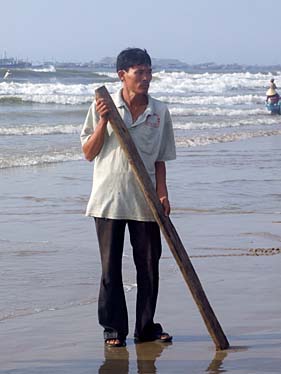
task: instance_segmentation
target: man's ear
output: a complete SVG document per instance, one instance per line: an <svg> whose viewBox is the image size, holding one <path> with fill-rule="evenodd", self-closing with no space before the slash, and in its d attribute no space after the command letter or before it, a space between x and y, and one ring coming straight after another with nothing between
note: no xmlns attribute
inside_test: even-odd
<svg viewBox="0 0 281 374"><path fill-rule="evenodd" d="M117 73L120 80L123 81L124 79L125 70L119 70L118 73Z"/></svg>

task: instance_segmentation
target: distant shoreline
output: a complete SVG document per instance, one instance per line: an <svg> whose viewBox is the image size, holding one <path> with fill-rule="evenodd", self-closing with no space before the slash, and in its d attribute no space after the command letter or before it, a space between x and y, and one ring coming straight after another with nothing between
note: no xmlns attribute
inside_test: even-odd
<svg viewBox="0 0 281 374"><path fill-rule="evenodd" d="M206 62L194 64L190 64L173 58L152 58L152 65L154 70L165 70L174 71L181 70L192 73L197 72L204 72L208 71L213 72L234 72L249 71L254 73L257 72L263 72L268 73L269 71L275 73L281 71L281 64L273 65L253 64L245 64L233 63L223 64L212 62ZM20 60L12 57L0 59L0 69L23 68L39 68L37 67L45 68L49 66L52 66L63 69L84 68L114 70L115 72L115 57L105 57L98 61L80 62L66 61L62 62L53 60L36 63L29 60Z"/></svg>

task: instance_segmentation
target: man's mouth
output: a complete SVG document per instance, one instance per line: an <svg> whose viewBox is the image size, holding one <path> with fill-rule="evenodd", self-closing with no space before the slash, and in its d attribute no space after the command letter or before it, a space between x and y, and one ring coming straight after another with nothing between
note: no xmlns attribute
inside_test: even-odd
<svg viewBox="0 0 281 374"><path fill-rule="evenodd" d="M140 87L144 89L148 89L149 88L149 84L141 84Z"/></svg>

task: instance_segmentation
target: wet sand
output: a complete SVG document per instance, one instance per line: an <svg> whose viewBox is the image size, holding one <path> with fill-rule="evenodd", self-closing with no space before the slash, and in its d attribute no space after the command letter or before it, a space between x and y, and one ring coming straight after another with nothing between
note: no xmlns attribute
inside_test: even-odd
<svg viewBox="0 0 281 374"><path fill-rule="evenodd" d="M174 209L171 217L184 243L212 307L230 343L230 350L217 352L180 272L165 243L161 262L160 291L155 321L161 322L166 330L174 336L173 344L146 343L135 345L132 338L136 289L132 286L126 294L130 321L130 332L125 349L104 349L101 329L97 322L96 294L98 289L99 265L97 259L97 245L91 221L83 216L91 178L88 166L79 162L53 166L52 168L30 168L5 172L0 196L5 196L1 218L1 263L2 281L1 302L11 295L22 303L20 290L24 291L30 272L38 272L38 277L50 267L48 288L39 288L43 302L45 291L50 299L57 299L58 308L47 307L37 312L24 313L1 319L0 373L34 374L81 373L208 373L267 374L280 373L281 361L281 297L280 284L281 254L266 254L265 249L280 248L281 238L280 232L281 224L278 189L280 153L277 140L263 138L228 145L215 145L180 155L175 166L170 165L170 188ZM125 283L134 284L134 274L128 243L125 248L124 267ZM17 282L22 284L22 288L16 288L7 281L8 272L23 273ZM58 304L66 292L76 294L80 301ZM36 277L25 297L31 306L37 287ZM266 164L255 168L255 161L266 154L272 165L271 169ZM230 154L235 161L239 155L245 163L222 164ZM75 288L70 287L72 277L76 279ZM237 201L231 201L237 190ZM13 258L5 255L13 250ZM218 164L222 172L216 174ZM211 165L206 164L211 156Z"/></svg>
<svg viewBox="0 0 281 374"><path fill-rule="evenodd" d="M281 361L280 355L281 345L280 302L280 259L274 256L258 256L254 257L234 257L229 261L222 257L214 258L208 261L199 259L193 262L213 308L231 345L230 350L217 352L198 311L177 269L165 277L162 272L160 293L157 316L167 330L175 336L172 344L146 343L135 345L130 334L126 348L116 349L104 349L101 330L96 321L96 304L87 305L65 310L47 312L15 319L1 324L1 345L0 358L1 366L0 373L105 373L109 371L123 373L141 373L229 373L280 373ZM135 292L128 292L127 297L131 319L130 324L133 331L133 316Z"/></svg>

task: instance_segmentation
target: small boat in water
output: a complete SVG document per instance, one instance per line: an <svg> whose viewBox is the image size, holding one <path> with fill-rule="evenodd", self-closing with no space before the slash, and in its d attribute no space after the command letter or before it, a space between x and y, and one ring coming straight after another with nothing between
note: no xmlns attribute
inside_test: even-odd
<svg viewBox="0 0 281 374"><path fill-rule="evenodd" d="M267 110L271 112L271 114L281 114L281 99L279 99L278 102L273 103L267 102L266 101L266 106Z"/></svg>

